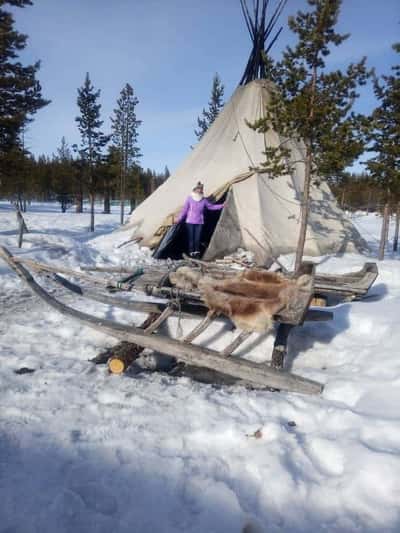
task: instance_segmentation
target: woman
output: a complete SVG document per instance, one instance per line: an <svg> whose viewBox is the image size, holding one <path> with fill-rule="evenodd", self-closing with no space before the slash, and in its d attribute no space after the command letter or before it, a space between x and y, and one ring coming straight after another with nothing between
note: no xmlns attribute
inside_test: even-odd
<svg viewBox="0 0 400 533"><path fill-rule="evenodd" d="M213 204L204 197L204 188L202 183L198 181L191 194L186 200L181 212L176 222L179 223L185 221L187 230L190 257L198 257L200 254L200 242L201 234L204 222L204 210L220 210L224 207L224 203L220 204Z"/></svg>

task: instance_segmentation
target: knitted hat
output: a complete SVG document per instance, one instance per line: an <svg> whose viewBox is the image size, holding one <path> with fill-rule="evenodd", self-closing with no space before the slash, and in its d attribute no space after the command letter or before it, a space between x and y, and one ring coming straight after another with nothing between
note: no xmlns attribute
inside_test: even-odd
<svg viewBox="0 0 400 533"><path fill-rule="evenodd" d="M202 183L199 180L196 185L193 189L193 191L200 190L203 192L204 191L204 187Z"/></svg>

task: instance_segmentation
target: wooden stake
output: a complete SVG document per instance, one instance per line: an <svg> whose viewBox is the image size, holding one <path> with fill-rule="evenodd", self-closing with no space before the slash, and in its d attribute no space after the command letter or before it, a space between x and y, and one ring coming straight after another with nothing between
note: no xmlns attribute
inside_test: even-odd
<svg viewBox="0 0 400 533"><path fill-rule="evenodd" d="M23 236L24 232L29 234L29 232L22 214L18 206L16 204L15 206L16 210L17 220L19 228L18 245L19 248L23 247L22 246L23 240Z"/></svg>

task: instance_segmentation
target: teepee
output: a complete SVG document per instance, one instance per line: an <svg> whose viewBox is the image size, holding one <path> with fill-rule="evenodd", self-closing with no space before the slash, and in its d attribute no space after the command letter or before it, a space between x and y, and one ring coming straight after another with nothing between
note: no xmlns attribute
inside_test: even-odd
<svg viewBox="0 0 400 533"><path fill-rule="evenodd" d="M197 181L203 181L206 195L217 201L226 201L222 212L210 212L206 218L202 239L204 243L204 259L211 260L229 254L240 248L252 251L258 264L263 264L270 259L286 253L295 252L300 224L300 202L304 179L304 145L296 140L285 142L290 151L292 173L272 179L262 170L265 148L278 146L282 140L274 130L261 135L247 125L263 117L274 88L271 82L266 80L262 52L285 2L280 1L270 21L266 24L266 1L256 3L254 17L250 17L246 4L241 0L246 22L253 41L253 48L241 82L229 101L199 143L194 148L172 176L132 212L128 225L142 244L157 250L190 192ZM304 254L317 255L365 248L365 243L357 231L338 206L328 186L324 183L312 187L310 212ZM177 257L184 250L183 231L175 230L159 257Z"/></svg>

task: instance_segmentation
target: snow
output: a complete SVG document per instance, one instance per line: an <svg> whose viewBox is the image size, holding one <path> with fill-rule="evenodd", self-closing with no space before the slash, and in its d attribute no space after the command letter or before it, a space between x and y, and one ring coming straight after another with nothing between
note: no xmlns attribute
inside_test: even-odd
<svg viewBox="0 0 400 533"><path fill-rule="evenodd" d="M398 255L391 254L379 264L379 276L365 301L336 305L332 322L307 324L293 332L286 368L326 384L321 397L247 390L240 387L217 387L159 373L132 372L125 376L110 376L104 368L86 361L116 341L58 314L36 298L4 263L0 263L0 533L115 532L261 533L266 532L398 532L400 528L400 374L398 314L400 310L400 273ZM89 214L60 213L56 204L33 204L25 217L30 233L25 236L22 249L17 249L16 216L8 203L0 202L0 243L24 257L72 268L85 264L141 265L152 262L150 254L133 243L117 248L130 237L126 231L111 232L118 227L118 212L106 216L98 209L95 234L88 233ZM352 218L373 250L370 257L353 254L319 258L319 272L357 271L365 261L373 261L380 230L380 216L357 213ZM138 323L143 316L82 300L80 309L126 323ZM270 335L259 342L250 338L239 353L260 362L269 358L272 340ZM226 345L233 334L220 324L199 341L216 348ZM195 321L169 321L172 333L180 326L187 332ZM15 374L22 366L36 370L32 373ZM253 437L259 429L261 438Z"/></svg>

